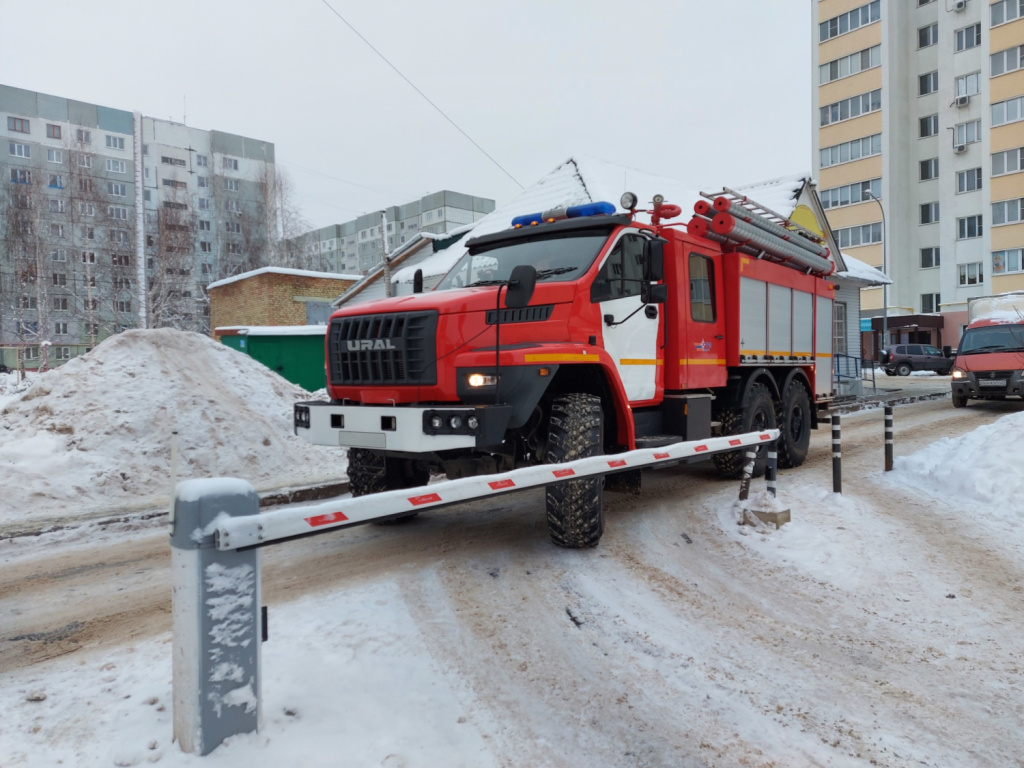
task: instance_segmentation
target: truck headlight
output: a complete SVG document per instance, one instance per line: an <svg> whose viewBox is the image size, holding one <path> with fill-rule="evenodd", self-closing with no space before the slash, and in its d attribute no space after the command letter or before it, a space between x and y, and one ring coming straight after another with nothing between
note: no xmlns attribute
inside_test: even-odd
<svg viewBox="0 0 1024 768"><path fill-rule="evenodd" d="M469 375L467 380L470 387L477 388L487 386L494 386L497 382L497 377L493 375L487 375L479 373L474 373Z"/></svg>
<svg viewBox="0 0 1024 768"><path fill-rule="evenodd" d="M449 421L449 425L451 429L456 430L460 429L462 425L462 417L456 415L450 417Z"/></svg>
<svg viewBox="0 0 1024 768"><path fill-rule="evenodd" d="M432 427L435 429L440 429L443 425L443 419L439 416L436 415L432 417L430 422Z"/></svg>
<svg viewBox="0 0 1024 768"><path fill-rule="evenodd" d="M952 370L952 379L959 380L967 378L967 372L959 367L954 367Z"/></svg>

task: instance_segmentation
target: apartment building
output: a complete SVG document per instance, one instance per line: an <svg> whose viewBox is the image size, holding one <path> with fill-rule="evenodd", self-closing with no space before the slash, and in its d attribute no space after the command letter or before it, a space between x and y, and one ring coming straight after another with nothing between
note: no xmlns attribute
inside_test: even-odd
<svg viewBox="0 0 1024 768"><path fill-rule="evenodd" d="M882 338L883 317L889 340L956 345L965 322L968 297L1024 288L1024 0L819 0L813 4L814 164L824 207L841 249L886 272L894 280L890 287L865 289L862 296L862 329L873 328L865 337L865 351L871 355Z"/></svg>
<svg viewBox="0 0 1024 768"><path fill-rule="evenodd" d="M0 191L0 363L30 367L58 364L89 349L108 335L130 328L166 326L208 332L209 308L205 287L214 280L265 265L273 247L274 144L218 131L207 131L118 109L0 85L0 126L7 140Z"/></svg>
<svg viewBox="0 0 1024 768"><path fill-rule="evenodd" d="M304 266L310 269L343 273L364 274L382 261L383 241L381 211L375 211L341 224L333 224L305 234L298 238L299 246L306 254ZM392 252L419 232L443 234L462 226L473 223L494 210L495 200L447 190L442 190L404 204L384 209L387 225L388 253Z"/></svg>

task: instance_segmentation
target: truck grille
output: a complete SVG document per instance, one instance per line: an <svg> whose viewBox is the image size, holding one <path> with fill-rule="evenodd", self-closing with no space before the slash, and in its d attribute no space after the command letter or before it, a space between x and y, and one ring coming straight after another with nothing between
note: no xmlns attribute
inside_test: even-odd
<svg viewBox="0 0 1024 768"><path fill-rule="evenodd" d="M331 321L328 339L328 364L331 384L427 385L436 384L436 333L438 312L434 311L391 313L337 318Z"/></svg>

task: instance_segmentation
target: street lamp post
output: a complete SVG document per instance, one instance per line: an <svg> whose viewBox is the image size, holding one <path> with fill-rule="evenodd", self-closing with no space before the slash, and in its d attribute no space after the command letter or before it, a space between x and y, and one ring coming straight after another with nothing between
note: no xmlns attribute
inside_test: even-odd
<svg viewBox="0 0 1024 768"><path fill-rule="evenodd" d="M887 229L885 220L884 207L880 199L875 196L872 192L866 190L865 194L874 201L879 204L882 218L882 235L883 257L882 271L888 279L887 268L886 251ZM887 291L888 283L883 283L883 309L882 342L883 349L887 344Z"/></svg>

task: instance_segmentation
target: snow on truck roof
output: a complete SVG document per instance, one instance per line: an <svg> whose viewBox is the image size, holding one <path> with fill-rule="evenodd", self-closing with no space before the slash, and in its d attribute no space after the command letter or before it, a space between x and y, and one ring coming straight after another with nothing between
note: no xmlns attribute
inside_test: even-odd
<svg viewBox="0 0 1024 768"><path fill-rule="evenodd" d="M968 303L968 311L971 324L977 323L985 325L994 324L1019 324L1024 323L1024 291L1012 291L1000 294L970 299Z"/></svg>

